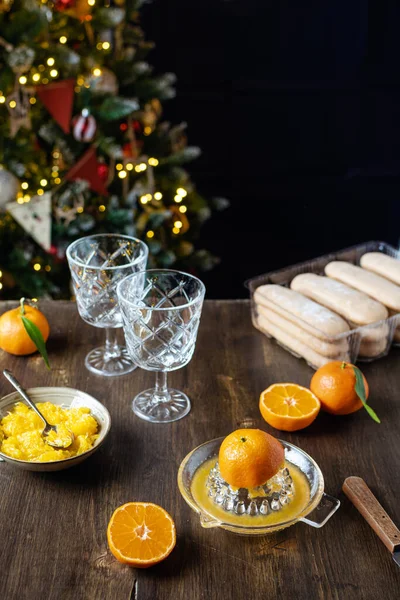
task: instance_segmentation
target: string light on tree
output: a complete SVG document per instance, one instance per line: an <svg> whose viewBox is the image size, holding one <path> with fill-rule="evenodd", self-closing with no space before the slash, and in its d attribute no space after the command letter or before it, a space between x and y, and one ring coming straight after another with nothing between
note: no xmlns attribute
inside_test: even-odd
<svg viewBox="0 0 400 600"><path fill-rule="evenodd" d="M157 166L159 163L158 159L157 159L153 157L150 157L148 161L149 165L153 166Z"/></svg>
<svg viewBox="0 0 400 600"><path fill-rule="evenodd" d="M174 198L175 202L179 203L182 202L183 199L182 196L181 196L177 194L177 195L174 196Z"/></svg>
<svg viewBox="0 0 400 600"><path fill-rule="evenodd" d="M52 66L55 64L55 59L52 57L51 57L47 59L47 65L51 67Z"/></svg>
<svg viewBox="0 0 400 600"><path fill-rule="evenodd" d="M154 199L158 201L162 199L163 196L161 192L156 192L154 195Z"/></svg>
<svg viewBox="0 0 400 600"><path fill-rule="evenodd" d="M41 265L40 263L36 263L33 265L33 269L36 271L40 271L41 269Z"/></svg>
<svg viewBox="0 0 400 600"><path fill-rule="evenodd" d="M182 205L179 207L179 211L182 213L186 213L187 209L188 208L184 205Z"/></svg>
<svg viewBox="0 0 400 600"><path fill-rule="evenodd" d="M122 179L126 178L127 174L128 173L124 170L120 171L119 170L118 177Z"/></svg>
<svg viewBox="0 0 400 600"><path fill-rule="evenodd" d="M99 212L105 212L106 208L105 205L100 205L98 208Z"/></svg>
<svg viewBox="0 0 400 600"><path fill-rule="evenodd" d="M147 238L151 239L152 238L154 237L154 231L150 230L146 233Z"/></svg>

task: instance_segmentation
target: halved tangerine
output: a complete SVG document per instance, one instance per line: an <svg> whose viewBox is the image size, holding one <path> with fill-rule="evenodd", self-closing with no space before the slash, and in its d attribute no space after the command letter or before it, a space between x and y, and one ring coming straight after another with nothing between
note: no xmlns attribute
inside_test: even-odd
<svg viewBox="0 0 400 600"><path fill-rule="evenodd" d="M107 538L110 550L115 557L121 562L139 568L146 568L154 565L165 559L172 551L176 543L176 530L174 521L167 511L155 504L142 502L129 502L117 508L110 519L107 530Z"/></svg>
<svg viewBox="0 0 400 600"><path fill-rule="evenodd" d="M266 422L270 424L274 428L285 431L295 431L303 429L309 426L316 418L320 410L321 404L318 398L308 389L296 384L288 383L280 383L272 385L261 393L259 407L262 415Z"/></svg>

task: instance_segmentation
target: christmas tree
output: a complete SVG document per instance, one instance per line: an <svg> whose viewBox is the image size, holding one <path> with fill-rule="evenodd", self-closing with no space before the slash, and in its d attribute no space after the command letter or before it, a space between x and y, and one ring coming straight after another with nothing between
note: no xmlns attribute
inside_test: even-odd
<svg viewBox="0 0 400 600"><path fill-rule="evenodd" d="M224 209L228 202L222 198L207 200L198 192L183 165L199 155L200 149L186 145L185 124L172 126L162 118L162 102L174 97L175 76L171 73L155 75L146 58L153 45L147 41L139 24L139 9L144 0L0 0L0 294L3 298L23 296L69 297L69 278L64 249L76 238L95 233L118 232L145 239L150 251L150 266L171 267L193 271L211 269L217 260L209 252L194 245L201 225L210 217L212 209Z"/></svg>

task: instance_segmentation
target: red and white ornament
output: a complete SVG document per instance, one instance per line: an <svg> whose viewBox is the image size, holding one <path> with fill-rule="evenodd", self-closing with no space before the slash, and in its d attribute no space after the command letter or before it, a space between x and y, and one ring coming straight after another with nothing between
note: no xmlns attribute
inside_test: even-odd
<svg viewBox="0 0 400 600"><path fill-rule="evenodd" d="M95 118L89 113L88 109L83 109L80 115L73 118L72 123L72 132L74 137L77 141L82 142L88 143L92 141L96 133L97 128L97 124Z"/></svg>

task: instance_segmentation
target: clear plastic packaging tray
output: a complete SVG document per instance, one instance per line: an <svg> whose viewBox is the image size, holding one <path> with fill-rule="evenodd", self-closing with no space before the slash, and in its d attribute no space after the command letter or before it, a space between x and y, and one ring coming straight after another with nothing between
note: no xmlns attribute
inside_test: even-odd
<svg viewBox="0 0 400 600"><path fill-rule="evenodd" d="M359 327L332 337L328 336L304 322L304 330L314 329L316 337L328 344L335 344L340 350L337 356L330 357L326 360L343 360L352 362L361 361L369 362L387 355L394 340L396 327L400 327L400 313L395 313L385 320ZM275 337L263 329L259 321L260 316L258 307L254 299L254 293L258 287L268 284L274 284L289 287L292 280L301 273L313 273L324 276L324 268L329 262L339 260L358 265L362 255L368 252L381 252L400 260L400 251L384 242L376 241L369 241L355 246L327 254L312 260L294 265L250 279L245 282L246 287L250 290L252 318L253 325L270 338ZM295 352L280 341L275 340L283 347L297 357L303 358L303 356ZM315 369L322 365L311 359L306 359L309 365ZM288 321L293 321L293 317L279 306L280 313L286 313ZM396 338L400 337L398 328ZM301 325L301 321L297 318L297 322ZM373 339L377 340L375 345Z"/></svg>

